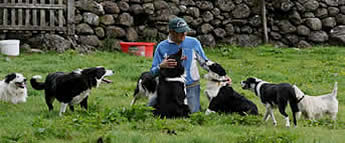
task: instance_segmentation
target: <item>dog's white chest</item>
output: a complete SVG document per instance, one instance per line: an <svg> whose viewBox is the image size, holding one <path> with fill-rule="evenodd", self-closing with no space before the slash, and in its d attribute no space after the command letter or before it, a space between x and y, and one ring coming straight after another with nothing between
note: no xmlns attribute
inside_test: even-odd
<svg viewBox="0 0 345 143"><path fill-rule="evenodd" d="M217 82L213 82L209 81L208 83L207 81L206 90L206 91L209 97L213 98L216 97L221 87L223 87L223 84L221 84Z"/></svg>
<svg viewBox="0 0 345 143"><path fill-rule="evenodd" d="M81 93L77 96L74 97L70 103L71 104L78 104L84 99L88 96L91 90L89 89Z"/></svg>

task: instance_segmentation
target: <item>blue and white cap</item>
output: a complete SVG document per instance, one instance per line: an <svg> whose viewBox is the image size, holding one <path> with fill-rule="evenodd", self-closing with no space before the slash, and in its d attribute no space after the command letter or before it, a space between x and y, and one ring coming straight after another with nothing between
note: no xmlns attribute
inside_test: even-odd
<svg viewBox="0 0 345 143"><path fill-rule="evenodd" d="M188 25L184 19L178 17L171 19L169 22L169 30L173 30L178 33L181 33L190 31L190 29Z"/></svg>

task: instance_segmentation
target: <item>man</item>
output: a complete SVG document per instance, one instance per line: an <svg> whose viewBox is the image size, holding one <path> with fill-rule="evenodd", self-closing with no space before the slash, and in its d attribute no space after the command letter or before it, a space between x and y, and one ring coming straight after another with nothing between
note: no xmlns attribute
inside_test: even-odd
<svg viewBox="0 0 345 143"><path fill-rule="evenodd" d="M199 72L196 64L197 60L202 67L204 61L208 60L203 50L199 40L193 37L187 36L187 32L191 29L190 28L183 18L176 17L169 21L169 34L168 39L160 42L157 46L154 56L153 63L151 68L151 72L156 76L159 72L160 68L174 68L177 64L174 59L166 59L167 55L175 54L181 47L183 51L184 61L182 63L185 69L186 79L186 86L188 105L192 113L200 111L200 81L199 83L200 77ZM153 99L149 102L149 106L152 106L156 103L155 99Z"/></svg>

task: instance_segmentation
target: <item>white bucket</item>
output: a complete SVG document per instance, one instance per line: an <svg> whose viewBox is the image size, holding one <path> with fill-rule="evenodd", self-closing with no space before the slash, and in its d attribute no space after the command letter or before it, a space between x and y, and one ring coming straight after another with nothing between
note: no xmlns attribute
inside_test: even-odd
<svg viewBox="0 0 345 143"><path fill-rule="evenodd" d="M18 56L19 54L19 47L20 41L18 40L1 40L0 43L0 47L1 53L9 56Z"/></svg>

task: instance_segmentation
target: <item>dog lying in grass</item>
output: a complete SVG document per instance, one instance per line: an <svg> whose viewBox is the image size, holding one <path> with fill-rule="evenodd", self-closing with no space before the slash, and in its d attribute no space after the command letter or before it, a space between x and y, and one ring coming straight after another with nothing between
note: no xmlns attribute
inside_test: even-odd
<svg viewBox="0 0 345 143"><path fill-rule="evenodd" d="M296 95L299 100L298 106L300 111L305 118L312 120L319 119L323 117L324 115L328 115L330 116L332 120L336 120L336 118L338 111L338 101L336 97L337 97L337 82L335 82L334 87L332 93L327 94L318 96L313 96L305 95L295 84L293 87L295 90ZM298 114L298 119L300 115L301 114Z"/></svg>
<svg viewBox="0 0 345 143"><path fill-rule="evenodd" d="M206 65L208 72L205 76L205 78L209 81L207 81L205 93L207 96L209 100L209 106L206 112L206 114L208 114L214 112L237 113L241 115L247 115L249 114L254 115L258 115L258 111L257 107L254 103L238 93L229 85L229 79L226 74L226 72L223 68L222 66L217 63L209 61L208 62L207 60Z"/></svg>

